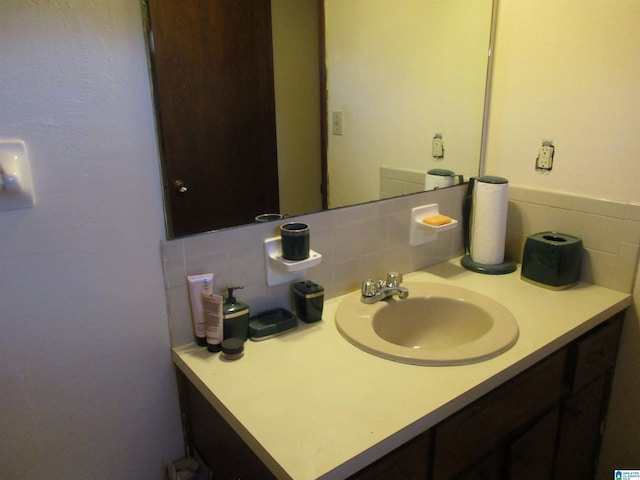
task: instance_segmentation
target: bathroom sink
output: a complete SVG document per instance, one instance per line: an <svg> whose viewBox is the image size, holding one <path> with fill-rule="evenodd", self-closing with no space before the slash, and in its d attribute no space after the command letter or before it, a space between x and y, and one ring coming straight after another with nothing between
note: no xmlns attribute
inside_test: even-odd
<svg viewBox="0 0 640 480"><path fill-rule="evenodd" d="M440 283L408 282L401 284L409 289L409 298L403 300L395 297L368 305L360 302L360 291L345 298L337 308L335 321L338 330L347 341L366 352L388 359L404 363L423 365L459 365L480 362L505 352L516 342L519 332L516 320L504 306L487 296L462 288Z"/></svg>

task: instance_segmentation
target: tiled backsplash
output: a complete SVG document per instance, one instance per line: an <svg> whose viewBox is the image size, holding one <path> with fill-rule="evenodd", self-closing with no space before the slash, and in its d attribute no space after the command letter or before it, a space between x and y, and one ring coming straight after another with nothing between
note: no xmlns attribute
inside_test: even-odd
<svg viewBox="0 0 640 480"><path fill-rule="evenodd" d="M430 203L439 203L441 213L460 220L462 199L467 187L461 186L296 217L311 226L311 248L324 256L321 264L308 270L306 277L324 286L327 299L358 289L365 278L382 278L390 269L407 273L462 255L462 227L440 234L435 242L415 247L409 245L409 220L411 208ZM511 186L508 216L506 255L520 262L526 235L548 230L570 234L582 238L586 251L583 259L582 280L630 293L635 276L640 240L640 205L533 190ZM227 286L243 285L244 289L237 292L237 297L249 304L253 313L277 307L292 308L290 284L267 287L264 263L263 240L277 235L278 222L251 225L169 241L162 242L162 253L172 346L192 342L192 333L186 276L211 272L215 274L214 285L219 294Z"/></svg>
<svg viewBox="0 0 640 480"><path fill-rule="evenodd" d="M582 280L628 293L632 291L638 259L640 239L640 204L604 200L561 193L543 191L511 186L508 216L506 254L517 261L521 262L523 246L527 235L545 231L554 231L572 235L582 239L585 250L583 257Z"/></svg>
<svg viewBox="0 0 640 480"><path fill-rule="evenodd" d="M414 170L391 167L381 166L379 170L380 184L379 198L383 199L403 195L424 191L425 187L425 182L426 172Z"/></svg>
<svg viewBox="0 0 640 480"><path fill-rule="evenodd" d="M307 277L325 287L325 298L331 298L359 288L365 278L383 278L388 271L410 272L462 255L462 232L460 228L439 234L436 241L416 247L409 246L410 211L414 207L431 203L439 203L441 213L460 220L462 199L466 188L462 186L355 206L336 209L295 218L309 224L311 229L311 248L322 254L322 264L307 270ZM279 307L292 308L290 284L267 287L262 240L278 235L279 221L251 225L162 242L162 254L172 346L192 342L192 334L186 275L214 272L214 289L221 293L225 286L241 285L245 288L236 292L237 297L249 304L253 313Z"/></svg>

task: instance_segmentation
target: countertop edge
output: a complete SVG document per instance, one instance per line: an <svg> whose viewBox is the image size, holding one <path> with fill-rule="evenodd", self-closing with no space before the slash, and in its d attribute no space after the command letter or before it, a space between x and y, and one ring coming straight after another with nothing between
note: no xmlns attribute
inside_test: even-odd
<svg viewBox="0 0 640 480"><path fill-rule="evenodd" d="M172 356L174 363L180 370L194 385L197 389L209 402L214 409L228 422L231 427L278 479L289 480L294 480L283 468L267 451L260 443L215 395L211 389L207 387L193 370L187 365L174 348L172 351ZM201 348L194 343L192 348L197 349Z"/></svg>

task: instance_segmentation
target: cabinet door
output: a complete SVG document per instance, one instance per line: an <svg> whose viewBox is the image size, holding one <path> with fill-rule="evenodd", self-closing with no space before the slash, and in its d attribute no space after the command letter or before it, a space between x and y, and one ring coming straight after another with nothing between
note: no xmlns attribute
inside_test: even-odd
<svg viewBox="0 0 640 480"><path fill-rule="evenodd" d="M456 480L502 480L502 474L504 459L504 455L502 450L498 449L493 452L469 470L461 475L456 477Z"/></svg>
<svg viewBox="0 0 640 480"><path fill-rule="evenodd" d="M601 425L607 392L608 380L607 376L602 376L568 399L563 404L563 412L554 478L561 479L575 478L584 479L594 478L595 468L601 437Z"/></svg>
<svg viewBox="0 0 640 480"><path fill-rule="evenodd" d="M568 389L564 379L567 351L563 349L537 364L504 385L489 393L436 427L434 457L434 480L454 478L504 442L533 418L548 409L564 395Z"/></svg>
<svg viewBox="0 0 640 480"><path fill-rule="evenodd" d="M508 447L508 474L506 478L522 480L538 480L551 478L559 419L560 410L556 407L539 420L529 429Z"/></svg>

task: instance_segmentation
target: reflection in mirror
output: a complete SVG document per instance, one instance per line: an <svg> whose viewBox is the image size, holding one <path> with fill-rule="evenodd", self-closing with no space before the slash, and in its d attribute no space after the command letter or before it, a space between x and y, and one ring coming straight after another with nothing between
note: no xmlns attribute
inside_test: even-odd
<svg viewBox="0 0 640 480"><path fill-rule="evenodd" d="M249 124L269 125L270 121L237 120L233 105L229 114L219 115L221 103L228 104L231 98L250 97L254 75L246 70L244 79L225 78L226 83L211 77L208 86L197 84L204 92L216 91L216 100L196 96L197 88L170 88L168 93L160 88L157 58L164 47L162 41L175 45L168 58L179 63L178 51L190 52L187 65L171 64L171 71L195 70L194 53L202 54L199 61L208 68L203 77L227 76L249 63L231 55L230 38L237 44L244 42L236 31L221 36L214 21L222 9L238 18L235 0L210 0L207 14L193 12L204 3L187 0L168 17L172 20L163 30L171 36L163 38L149 11L175 3L167 0L143 0L148 34L154 96L162 162L168 238L253 222L256 216L263 213L302 214L320 210L457 184L478 172L481 155L486 80L492 17L492 0L250 0L271 11L259 28L268 36L254 41L274 47L268 57L272 78L258 88L260 95L271 88L271 101L260 96L252 102L271 103L274 116L272 132L261 133L267 140L273 136L277 145L277 207L265 207L265 201L244 206L229 193L214 202L200 202L197 209L183 206L196 189L208 198L223 185L234 185L237 195L248 196L243 177L258 179L269 176L269 168L260 166L260 155L248 156L249 164L241 172L241 151L252 135L239 136L244 143L227 151L222 159L216 159L215 142L205 139L211 149L203 149L191 136L194 132L249 131ZM177 136L182 151L176 160L168 150L171 122L162 113L163 97L169 96L182 112L190 125ZM204 203L215 204L200 214L208 220L200 226L192 222L186 229L175 228ZM184 29L196 33L190 49L174 47ZM212 69L210 58L222 58L223 65ZM184 170L178 174L166 167L172 162ZM213 184L198 185L206 176L216 179ZM220 142L234 135L219 135ZM185 170L187 157L192 164ZM433 141L439 134L441 143Z"/></svg>
<svg viewBox="0 0 640 480"><path fill-rule="evenodd" d="M329 119L341 118L341 133L330 129L328 139L329 205L335 207L424 190L425 186L442 188L457 183L461 174L464 178L477 174L481 151L485 91L492 16L492 2L469 0L403 0L399 2L380 0L325 0ZM425 178L427 171L433 173Z"/></svg>

